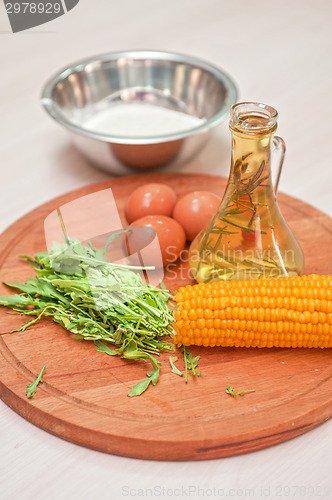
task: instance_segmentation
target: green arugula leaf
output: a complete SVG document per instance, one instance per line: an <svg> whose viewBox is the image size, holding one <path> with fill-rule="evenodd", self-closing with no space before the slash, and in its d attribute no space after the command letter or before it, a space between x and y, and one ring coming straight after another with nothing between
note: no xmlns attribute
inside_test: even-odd
<svg viewBox="0 0 332 500"><path fill-rule="evenodd" d="M1 305L14 308L15 307L23 307L27 306L31 303L31 299L27 297L25 297L21 295L12 295L8 296L4 296L0 297L0 305Z"/></svg>
<svg viewBox="0 0 332 500"><path fill-rule="evenodd" d="M255 390L249 390L235 391L233 388L233 386L228 386L225 391L225 393L235 398L238 396L240 396L246 393L255 392Z"/></svg>
<svg viewBox="0 0 332 500"><path fill-rule="evenodd" d="M20 290L25 293L30 295L34 295L38 293L36 286L29 284L12 283L8 282L4 282L5 285L11 288L19 289Z"/></svg>
<svg viewBox="0 0 332 500"><path fill-rule="evenodd" d="M134 385L130 392L128 393L128 397L133 397L141 395L142 393L146 391L152 380L150 379L152 378L148 378L141 381Z"/></svg>
<svg viewBox="0 0 332 500"><path fill-rule="evenodd" d="M97 351L105 353L112 356L117 355L118 353L117 351L113 350L107 345L105 344L101 341L95 340L94 343L98 348Z"/></svg>
<svg viewBox="0 0 332 500"><path fill-rule="evenodd" d="M153 366L153 370L149 373L147 373L147 375L151 380L152 384L155 386L159 379L159 376L160 372L159 368L155 363Z"/></svg>
<svg viewBox="0 0 332 500"><path fill-rule="evenodd" d="M40 373L37 374L37 376L36 380L32 383L27 384L27 393L26 391L27 398L34 398L34 395L32 394L36 393L38 384L43 383L43 381L42 376L46 368L44 365Z"/></svg>
<svg viewBox="0 0 332 500"><path fill-rule="evenodd" d="M109 246L112 242L115 239L119 236L123 234L127 234L132 232L132 229L126 229L128 230L123 230L117 231L111 234L107 240L104 247L104 253L106 252Z"/></svg>
<svg viewBox="0 0 332 500"><path fill-rule="evenodd" d="M159 379L159 369L158 364L161 364L157 361L153 357L149 356L152 362L153 368L153 369L150 373L146 373L148 378L136 384L128 394L129 397L132 397L140 395L144 392L146 391L150 384L151 383L155 386Z"/></svg>
<svg viewBox="0 0 332 500"><path fill-rule="evenodd" d="M200 376L202 372L196 370L200 356L196 356L195 358L192 357L192 353L191 352L187 347L183 346L181 350L184 356L183 361L184 359L185 367L185 381L187 384L188 380L188 374L190 374L193 376Z"/></svg>
<svg viewBox="0 0 332 500"><path fill-rule="evenodd" d="M172 369L171 372L176 374L180 376L183 376L183 373L175 366L174 361L175 363L178 359L179 358L175 357L170 356L169 359L170 364Z"/></svg>

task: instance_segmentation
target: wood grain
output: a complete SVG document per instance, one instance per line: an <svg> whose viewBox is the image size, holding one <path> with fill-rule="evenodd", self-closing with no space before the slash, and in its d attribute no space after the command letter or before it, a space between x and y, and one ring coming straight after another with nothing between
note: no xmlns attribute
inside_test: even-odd
<svg viewBox="0 0 332 500"><path fill-rule="evenodd" d="M201 355L200 366L203 375L186 383L179 377L169 372L168 355L161 356L162 366L161 378L157 385L138 398L128 398L127 394L134 383L144 378L147 365L111 358L97 351L92 343L74 340L64 329L46 319L24 333L7 333L22 323L22 318L7 315L5 309L0 309L0 397L12 408L29 421L58 436L78 444L106 452L134 457L165 460L196 460L220 457L247 452L287 440L310 429L329 418L332 413L332 365L331 350L289 349L222 349L194 348L192 353ZM22 281L31 275L31 267L17 258L21 253L30 254L45 249L43 223L48 214L62 205L92 192L111 187L121 214L127 197L136 186L143 182L165 182L174 188L179 196L195 189L210 190L221 195L225 186L225 178L201 175L150 174L109 180L77 190L45 204L31 212L11 226L0 238L0 281ZM306 258L305 273L331 274L332 248L332 221L328 216L296 199L280 194L279 201L283 213L302 244ZM164 282L172 289L190 281L186 264L176 267L177 275L174 279L174 267L168 270ZM43 365L47 365L44 380L33 401L25 397L26 384L32 381ZM234 399L226 395L224 391L229 384L239 389L255 389L256 392ZM1 284L0 294L8 293Z"/></svg>

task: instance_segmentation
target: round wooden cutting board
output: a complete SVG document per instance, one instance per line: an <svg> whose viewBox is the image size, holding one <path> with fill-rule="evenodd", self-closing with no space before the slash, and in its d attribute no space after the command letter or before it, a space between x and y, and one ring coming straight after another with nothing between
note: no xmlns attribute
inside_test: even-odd
<svg viewBox="0 0 332 500"><path fill-rule="evenodd" d="M145 362L130 362L98 352L93 343L77 340L50 319L44 319L24 332L7 333L23 323L23 317L8 315L6 308L0 308L0 397L13 409L29 421L49 432L72 442L101 451L132 457L165 460L194 460L222 457L251 451L284 441L305 432L332 416L332 349L284 349L192 348L193 355L200 355L199 368L202 372L200 377L190 377L186 385L184 378L171 373L168 353L161 355L162 367L159 383L139 397L129 398L127 394L134 384L143 379L150 368ZM23 282L32 275L32 266L17 257L23 254L31 255L45 249L44 220L52 211L73 200L103 189L111 187L121 216L127 197L142 182L163 182L169 184L180 195L195 190L210 190L222 196L226 183L224 178L204 175L152 174L113 179L77 190L49 202L29 213L6 230L0 238L0 281ZM280 194L278 198L282 212L301 243L306 257L305 273L332 274L332 220L326 215L296 199ZM167 288L176 289L181 284L191 283L186 264L170 267L164 279ZM26 385L33 381L45 364L46 371L34 399L26 399ZM226 387L232 385L236 390L251 389L256 391L234 399L225 393ZM1 283L0 295L8 295L8 289ZM177 352L177 366L181 366L181 353Z"/></svg>

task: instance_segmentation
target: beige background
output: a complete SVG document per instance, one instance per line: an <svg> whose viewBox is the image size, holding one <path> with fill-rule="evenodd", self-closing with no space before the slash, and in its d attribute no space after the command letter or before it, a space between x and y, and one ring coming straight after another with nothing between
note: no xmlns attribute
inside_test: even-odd
<svg viewBox="0 0 332 500"><path fill-rule="evenodd" d="M332 215L331 178L331 147L332 37L331 33L332 5L328 0L232 0L124 0L117 2L109 0L82 0L71 12L50 23L22 33L12 34L2 2L0 6L0 134L1 204L0 231L34 207L58 195L86 184L107 178L107 174L95 169L71 146L64 131L49 119L39 105L39 95L43 82L54 72L78 59L94 54L127 49L158 49L187 53L207 60L223 68L233 77L239 87L239 100L257 100L274 106L279 112L279 134L287 143L286 162L279 189L303 200ZM0 499L47 499L135 498L142 487L146 497L173 498L185 497L180 488L195 487L188 499L207 497L209 487L214 499L223 489L224 497L279 498L278 493L285 497L290 487L291 498L332 498L331 460L332 446L332 420L304 435L283 444L247 455L198 463L173 463L142 461L106 455L79 447L52 436L31 425L0 402ZM180 168L182 172L203 172L227 175L229 167L230 139L226 122L220 126L209 144L196 159ZM323 487L330 487L330 496L324 495ZM144 489L158 487L154 495Z"/></svg>

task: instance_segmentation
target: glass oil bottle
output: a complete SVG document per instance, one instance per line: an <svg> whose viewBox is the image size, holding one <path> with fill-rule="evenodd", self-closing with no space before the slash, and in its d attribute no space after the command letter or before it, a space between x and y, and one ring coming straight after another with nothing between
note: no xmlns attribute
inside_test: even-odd
<svg viewBox="0 0 332 500"><path fill-rule="evenodd" d="M236 104L231 108L229 125L232 137L232 145L231 168L227 186L221 203L217 212L208 225L192 242L189 252L189 265L194 278L199 282L210 282L222 280L237 280L261 278L273 278L298 275L303 270L304 258L301 247L281 214L276 198L276 193L285 151L283 139L273 136L277 126L277 111L271 107L260 103L245 102ZM271 166L272 150L280 153L279 170L274 190L272 183Z"/></svg>

